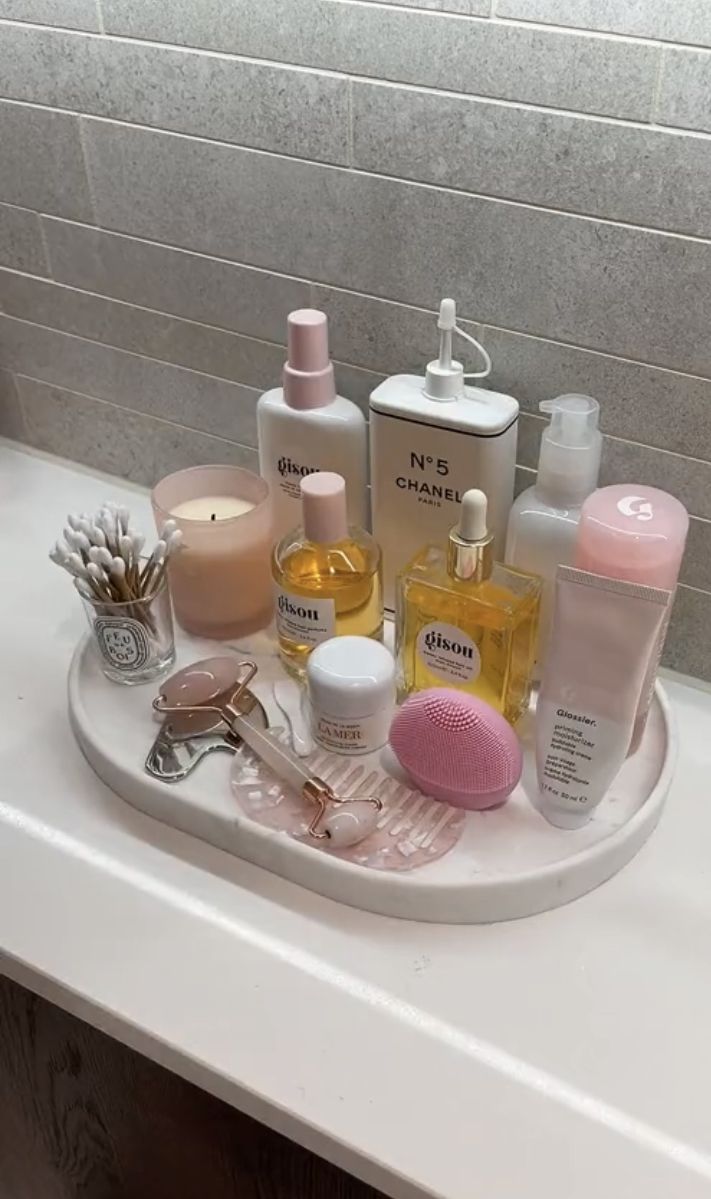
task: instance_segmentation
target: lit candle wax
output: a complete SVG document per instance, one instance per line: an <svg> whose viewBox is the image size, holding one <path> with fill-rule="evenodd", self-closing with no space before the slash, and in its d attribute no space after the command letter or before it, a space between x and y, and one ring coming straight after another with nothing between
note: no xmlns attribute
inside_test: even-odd
<svg viewBox="0 0 711 1199"><path fill-rule="evenodd" d="M270 558L273 537L269 489L264 480L248 471L236 467L214 466L188 469L169 476L157 485L151 497L158 529L169 518L175 520L183 533L183 548L170 559L169 577L176 618L184 629L197 635L221 640L243 637L269 625L272 613L272 594Z"/></svg>
<svg viewBox="0 0 711 1199"><path fill-rule="evenodd" d="M213 521L227 519L244 515L256 506L250 501L230 496L205 496L183 501L174 506L171 510L171 516L175 519L180 519L202 521Z"/></svg>

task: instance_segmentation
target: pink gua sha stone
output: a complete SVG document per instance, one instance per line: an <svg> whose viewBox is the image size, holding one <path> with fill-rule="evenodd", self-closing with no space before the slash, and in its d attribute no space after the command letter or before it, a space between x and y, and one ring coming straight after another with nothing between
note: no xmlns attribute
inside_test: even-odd
<svg viewBox="0 0 711 1199"><path fill-rule="evenodd" d="M202 660L182 669L168 678L161 686L161 694L168 706L188 708L207 704L216 707L229 700L236 689L240 673L240 663L237 657L220 656ZM201 712L171 713L169 718L173 732L181 736L200 736L223 724L222 720L212 711Z"/></svg>

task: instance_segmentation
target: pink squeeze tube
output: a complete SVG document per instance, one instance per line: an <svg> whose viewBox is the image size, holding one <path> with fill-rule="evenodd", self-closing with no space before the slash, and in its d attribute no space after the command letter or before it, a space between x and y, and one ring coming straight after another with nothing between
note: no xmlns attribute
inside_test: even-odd
<svg viewBox="0 0 711 1199"><path fill-rule="evenodd" d="M562 566L557 571L553 632L536 711L536 752L540 811L550 823L562 828L578 828L587 822L604 796L627 756L645 675L671 598L670 591L621 581Z"/></svg>
<svg viewBox="0 0 711 1199"><path fill-rule="evenodd" d="M636 750L644 732L672 609L673 597L679 575L689 524L688 512L679 501L664 491L642 485L624 484L602 488L592 493L582 505L574 565L582 570L614 578L665 589L671 593L659 636L652 650L645 679L642 687L631 748Z"/></svg>

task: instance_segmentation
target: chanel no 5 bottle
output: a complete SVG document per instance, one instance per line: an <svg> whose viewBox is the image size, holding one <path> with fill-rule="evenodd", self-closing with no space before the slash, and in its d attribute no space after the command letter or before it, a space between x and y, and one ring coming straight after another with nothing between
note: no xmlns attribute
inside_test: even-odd
<svg viewBox="0 0 711 1199"><path fill-rule="evenodd" d="M423 376L400 375L389 378L372 393L370 401L370 435L373 532L384 554L385 607L391 611L394 607L396 577L424 543L443 543L457 516L464 492L473 486L485 491L489 501L489 526L496 541L497 556L503 557L506 526L513 497L519 405L513 397L477 386L466 386L466 381L486 378L492 368L488 352L456 324L456 306L451 298L441 303L439 320L440 350L438 358L429 363ZM483 370L465 374L462 364L452 358L452 338L456 334L473 343L485 359Z"/></svg>
<svg viewBox="0 0 711 1199"><path fill-rule="evenodd" d="M275 589L277 631L282 662L291 673L302 676L309 655L315 646L335 636L346 634L381 639L383 624L383 610L380 549L374 539L364 529L348 525L345 481L342 476L329 472L318 472L303 479L300 486L303 525L289 533L274 549L272 566Z"/></svg>
<svg viewBox="0 0 711 1199"><path fill-rule="evenodd" d="M447 549L434 545L424 546L397 580L396 638L401 692L405 694L439 685L459 689L483 699L514 725L529 705L535 653L541 586L541 579L493 561L493 535L487 530L487 499L483 492L473 489L463 494L459 523L450 531Z"/></svg>

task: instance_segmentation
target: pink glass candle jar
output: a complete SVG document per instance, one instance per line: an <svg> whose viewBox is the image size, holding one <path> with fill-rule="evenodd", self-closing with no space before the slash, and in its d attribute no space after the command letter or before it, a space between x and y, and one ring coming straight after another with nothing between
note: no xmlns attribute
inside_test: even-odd
<svg viewBox="0 0 711 1199"><path fill-rule="evenodd" d="M271 620L273 603L270 561L272 542L272 507L267 483L257 475L237 467L216 465L190 468L167 476L156 485L151 496L156 524L159 531L168 518L176 521L184 536L183 548L169 561L169 576L175 615L180 625L189 633L220 640L243 637L264 628Z"/></svg>

